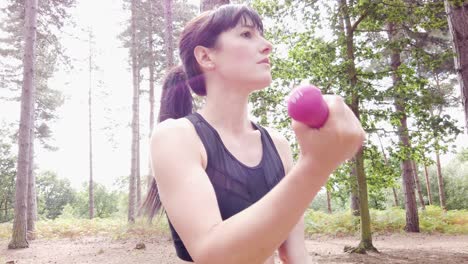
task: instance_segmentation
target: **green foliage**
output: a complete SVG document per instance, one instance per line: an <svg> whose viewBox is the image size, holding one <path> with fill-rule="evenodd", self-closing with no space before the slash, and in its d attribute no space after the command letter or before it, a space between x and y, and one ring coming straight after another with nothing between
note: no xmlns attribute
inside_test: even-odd
<svg viewBox="0 0 468 264"><path fill-rule="evenodd" d="M354 235L359 229L359 218L351 215L349 211L329 214L312 210L308 210L305 215L306 234L310 236L316 234L339 235ZM456 210L445 213L441 208L434 206L427 206L425 211L420 211L419 215L421 232L426 233L466 234L468 234L468 210L462 210L458 211ZM372 222L371 225L373 233L396 233L403 232L405 224L405 213L404 209L398 208L391 208L386 210L370 210Z"/></svg>
<svg viewBox="0 0 468 264"><path fill-rule="evenodd" d="M105 218L111 216L118 211L119 196L117 192L113 191L108 191L103 185L98 183L94 183L94 204L95 216L101 218ZM85 218L89 217L89 199L88 184L83 184L83 190L77 193L76 198L71 205L73 210L66 213L71 213L76 217Z"/></svg>
<svg viewBox="0 0 468 264"><path fill-rule="evenodd" d="M70 8L74 6L76 0L68 0L54 1L49 0L45 1L38 1L37 20L37 28L36 51L34 60L35 64L35 78L36 94L35 101L36 105L35 112L35 134L45 148L52 149L57 148L49 143L52 136L52 131L49 122L57 118L56 110L64 103L64 97L61 91L57 90L50 86L49 80L53 75L59 65L71 68L71 63L65 54L64 48L59 41L58 33L68 21ZM24 1L7 0L0 10L5 16L5 20L0 23L0 32L2 36L0 40L0 64L3 68L0 72L0 78L2 83L2 87L11 91L8 97L3 99L19 101L22 83L22 70L24 13Z"/></svg>
<svg viewBox="0 0 468 264"><path fill-rule="evenodd" d="M163 10L164 1L138 1L136 8L136 29L137 27L136 40L138 53L138 64L140 68L148 67L150 62L154 64L156 73L165 71L166 67L166 54L164 42L165 36L165 20ZM175 44L180 35L183 27L191 18L195 17L197 11L194 5L189 4L184 0L173 0L173 38ZM120 33L119 38L125 48L131 48L131 23L127 22L128 27L124 31ZM149 44L149 35L152 34L153 54L150 54ZM124 9L130 10L130 0L124 0ZM156 74L157 81L161 80L164 75ZM176 66L177 64L178 56L174 56Z"/></svg>
<svg viewBox="0 0 468 264"><path fill-rule="evenodd" d="M64 208L67 204L72 202L75 198L75 194L73 189L71 188L70 183L68 179L64 179L58 178L56 174L50 171L46 171L38 175L36 182L37 186L38 204L38 214L43 217L49 219L54 219L61 215Z"/></svg>
<svg viewBox="0 0 468 264"><path fill-rule="evenodd" d="M8 132L5 128L0 128L0 223L5 222L11 221L13 217L13 213L15 190L16 162L16 158L12 152L12 143L7 140L9 137Z"/></svg>
<svg viewBox="0 0 468 264"><path fill-rule="evenodd" d="M468 148L464 148L459 152L458 152L457 156L457 160L458 160L463 163L468 162Z"/></svg>
<svg viewBox="0 0 468 264"><path fill-rule="evenodd" d="M449 3L455 7L459 8L463 6L464 3L466 3L466 0L448 0Z"/></svg>
<svg viewBox="0 0 468 264"><path fill-rule="evenodd" d="M111 218L79 219L71 217L61 217L54 220L44 220L38 221L36 226L38 238L50 239L55 238L77 238L87 236L94 236L98 235L111 237L115 239L134 237L151 237L170 234L167 219L164 217L156 221L152 225L148 225L144 219L138 219L135 225L128 225L125 217L117 218ZM331 214L313 210L308 210L305 214L305 228L307 236L319 234L330 235L353 235L359 231L359 218L351 215L350 211L339 212ZM440 208L435 206L427 206L425 211L419 211L421 228L421 232L425 233L468 234L468 210L456 210L445 212ZM372 229L374 233L397 233L402 232L405 225L405 213L404 209L398 208L391 208L383 211L371 209ZM0 239L5 239L10 238L11 234L12 223L4 223L0 225Z"/></svg>
<svg viewBox="0 0 468 264"><path fill-rule="evenodd" d="M284 1L256 0L253 5L266 20L266 37L278 48L271 54L274 83L268 88L251 96L251 101L255 115L263 125L276 127L290 139L294 138L287 129L290 121L287 115L284 100L291 88L304 81L317 85L323 92L341 95L350 103L353 94L358 96L361 123L371 137L383 129L386 145L387 161L372 139L367 142L364 154L364 162L369 194L369 204L371 208L384 209L389 205L390 189L399 185L401 172L400 161L412 159L420 163L431 164L427 154L436 150L442 153L450 150L450 145L461 131L451 117L442 111L456 102L453 95L454 85L452 76L453 66L452 52L448 36L448 26L443 1L433 1L415 2L399 0L379 1L346 1L351 24L361 21L352 28L344 24L342 11L334 1ZM349 164L345 164L334 172L326 185L332 192L333 206L339 208L347 206L353 179L350 175ZM407 119L411 147L400 144L398 138L403 117ZM392 70L389 64L390 56L397 51L402 61L394 75L398 82L392 83ZM319 194L311 207L326 210L325 196ZM389 41L387 29L389 23L395 23L398 37ZM393 108L396 99L402 102L405 112L396 112ZM356 67L356 79L354 84L350 79L351 63ZM460 186L452 197L467 197L462 195L464 189ZM297 156L297 146L293 140L291 145ZM319 29L325 29L327 35L319 34ZM387 127L395 127L394 131L387 132ZM348 51L353 51L351 60Z"/></svg>
<svg viewBox="0 0 468 264"><path fill-rule="evenodd" d="M365 164L366 174L369 191L369 207L377 209L385 209L385 195L384 190L398 185L398 180L401 174L400 168L398 162L386 161L385 158L377 146L373 145L366 148L364 153L365 157Z"/></svg>
<svg viewBox="0 0 468 264"><path fill-rule="evenodd" d="M354 181L352 181L350 176L351 172L351 165L353 165L349 162L344 164L335 170L328 180L327 187L330 188L332 200L334 200L339 203L339 208L349 204L348 201L350 196L352 184L358 184Z"/></svg>
<svg viewBox="0 0 468 264"><path fill-rule="evenodd" d="M453 210L446 213L439 207L435 206L427 206L425 211L420 212L421 217L420 220L420 226L423 232L432 233L438 233L461 234L468 234L468 210Z"/></svg>
<svg viewBox="0 0 468 264"><path fill-rule="evenodd" d="M468 161L465 157L467 151L466 148L461 150L455 158L446 164L442 164L442 174L443 178L447 209L452 210L460 210L468 208ZM440 198L439 199L438 184L436 166L434 165L428 169L431 186L430 186L433 197L433 201L435 204L439 204ZM427 190L423 190L425 195Z"/></svg>
<svg viewBox="0 0 468 264"><path fill-rule="evenodd" d="M111 237L114 239L122 239L130 237L146 238L157 237L162 235L169 236L169 227L166 219L162 217L161 221L152 225L148 225L143 219L139 219L134 225L129 225L125 218L102 218L88 219L66 218L60 217L54 220L41 220L36 223L36 234L38 239L50 239L69 238L74 239L89 236L106 236ZM7 223L5 224L0 224L0 239L7 239L11 237L12 223Z"/></svg>

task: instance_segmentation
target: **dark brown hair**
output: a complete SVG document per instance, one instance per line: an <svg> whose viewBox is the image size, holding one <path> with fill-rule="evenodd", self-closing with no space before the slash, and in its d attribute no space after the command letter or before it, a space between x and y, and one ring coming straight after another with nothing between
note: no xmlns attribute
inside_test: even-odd
<svg viewBox="0 0 468 264"><path fill-rule="evenodd" d="M259 32L263 34L263 24L257 12L247 6L230 4L231 5L224 5L214 10L205 12L192 20L187 24L181 34L179 41L179 54L182 64L170 70L165 78L163 83L161 101L158 123L170 118L177 119L191 114L193 110L193 100L191 90L197 95L202 96L207 94L204 76L194 55L194 47L201 46L208 48L215 48L220 34L229 30L235 27L239 24L251 26L255 27ZM146 198L141 208L140 213L144 213L148 216L150 221L158 212L162 212L162 205L160 200L156 180L153 178Z"/></svg>

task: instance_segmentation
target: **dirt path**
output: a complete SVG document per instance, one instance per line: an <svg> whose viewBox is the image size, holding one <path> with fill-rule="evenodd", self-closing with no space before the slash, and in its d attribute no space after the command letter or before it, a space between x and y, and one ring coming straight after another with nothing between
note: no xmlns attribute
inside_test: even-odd
<svg viewBox="0 0 468 264"><path fill-rule="evenodd" d="M85 237L76 239L40 240L32 241L29 249L15 250L6 250L8 241L0 240L0 264L8 263L8 260L18 264L65 263L110 263L160 263L165 264L176 263L176 257L171 243L167 238L149 239L143 240L147 249L139 250L135 249L135 245L140 241L134 238L122 240L115 240L105 237ZM468 263L468 236L425 235L419 234L411 235L398 234L394 235L380 236L374 238L374 244L381 253L377 254L360 255L343 253L344 245L357 245L357 240L352 237L339 238L323 237L318 237L311 240L307 240L306 245L314 263L376 263L380 264L389 263L432 263L443 264Z"/></svg>

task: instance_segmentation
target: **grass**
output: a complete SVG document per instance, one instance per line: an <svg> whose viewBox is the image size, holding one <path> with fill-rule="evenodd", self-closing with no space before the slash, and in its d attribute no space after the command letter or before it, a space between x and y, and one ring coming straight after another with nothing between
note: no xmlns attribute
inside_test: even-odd
<svg viewBox="0 0 468 264"><path fill-rule="evenodd" d="M114 218L96 218L92 220L88 219L75 219L71 218L63 219L58 218L54 220L46 220L36 222L36 237L49 239L60 238L76 238L90 236L104 236L111 237L114 239L124 239L130 237L153 237L163 235L168 235L169 231L167 221L164 219L157 224L149 225L142 219L137 220L136 224L128 224L126 219ZM12 223L2 223L0 226L0 239L8 239L11 237Z"/></svg>
<svg viewBox="0 0 468 264"><path fill-rule="evenodd" d="M464 234L468 234L468 210L456 210L445 212L440 208L435 206L427 206L425 211L419 211L420 231L423 233ZM317 211L310 210L305 214L306 234L311 235L321 234L330 235L352 235L359 231L359 218L353 216L348 212L341 212L330 214ZM400 208L393 208L385 210L371 210L370 213L372 221L372 232L377 234L388 233L399 233L404 232L405 220L405 210Z"/></svg>
<svg viewBox="0 0 468 264"><path fill-rule="evenodd" d="M136 224L128 225L126 219L116 218L109 218L103 219L97 218L92 220L71 218L66 217L53 220L38 221L36 225L37 238L44 238L48 239L61 238L76 238L90 236L104 236L111 237L115 239L124 239L130 237L153 237L163 235L169 235L168 223L164 216L157 224L149 225L142 219L137 220ZM359 218L351 216L350 212L338 212L333 214L329 214L318 211L308 210L305 215L306 234L310 236L319 234L322 235L355 235L359 230ZM445 212L438 207L432 206L428 206L425 211L419 211L420 227L422 233L463 234L468 234L468 210L451 211ZM371 210L372 228L373 233L383 234L384 233L402 233L405 225L405 210L398 208L392 208L383 211L375 210ZM0 225L0 239L9 239L11 235L12 223L4 223Z"/></svg>

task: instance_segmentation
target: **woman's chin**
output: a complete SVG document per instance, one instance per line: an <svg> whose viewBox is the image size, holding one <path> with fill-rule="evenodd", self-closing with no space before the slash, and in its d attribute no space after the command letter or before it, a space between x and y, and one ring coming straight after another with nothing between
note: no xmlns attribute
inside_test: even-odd
<svg viewBox="0 0 468 264"><path fill-rule="evenodd" d="M259 90L263 89L271 85L272 81L271 75L270 77L266 79L261 81L260 83L259 81Z"/></svg>

